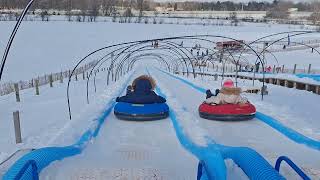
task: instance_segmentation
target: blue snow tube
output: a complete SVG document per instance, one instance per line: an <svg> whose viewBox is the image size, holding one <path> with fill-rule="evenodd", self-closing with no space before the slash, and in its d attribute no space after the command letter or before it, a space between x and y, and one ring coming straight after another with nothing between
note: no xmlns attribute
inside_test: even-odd
<svg viewBox="0 0 320 180"><path fill-rule="evenodd" d="M114 109L114 113L116 117L123 120L138 121L147 121L164 119L168 117L169 115L169 108L167 104L165 103L142 104L135 104L122 102L118 102L115 106Z"/></svg>

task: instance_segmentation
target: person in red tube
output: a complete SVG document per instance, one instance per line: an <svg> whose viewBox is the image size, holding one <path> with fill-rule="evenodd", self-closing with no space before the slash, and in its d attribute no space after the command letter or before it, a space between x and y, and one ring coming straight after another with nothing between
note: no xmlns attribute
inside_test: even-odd
<svg viewBox="0 0 320 180"><path fill-rule="evenodd" d="M204 103L213 105L228 104L243 104L248 103L248 100L240 95L241 93L241 88L235 87L233 82L230 78L223 83L223 86L220 91L216 96L212 96L205 100Z"/></svg>

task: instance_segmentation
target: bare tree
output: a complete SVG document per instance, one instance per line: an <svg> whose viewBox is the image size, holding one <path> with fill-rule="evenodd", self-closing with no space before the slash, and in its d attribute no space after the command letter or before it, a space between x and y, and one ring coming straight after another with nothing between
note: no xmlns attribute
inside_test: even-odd
<svg viewBox="0 0 320 180"><path fill-rule="evenodd" d="M153 17L153 24L157 24L156 17Z"/></svg>
<svg viewBox="0 0 320 180"><path fill-rule="evenodd" d="M95 22L97 17L99 14L99 9L98 5L97 0L90 0L90 3L89 3L91 7L89 11L89 17L91 22Z"/></svg>
<svg viewBox="0 0 320 180"><path fill-rule="evenodd" d="M231 14L230 12L230 16L231 24L233 24L234 26L238 26L239 20L237 16L237 13L236 12L232 12Z"/></svg>
<svg viewBox="0 0 320 180"><path fill-rule="evenodd" d="M132 11L130 7L129 7L124 11L123 15L125 24L127 22L129 22L130 24L131 20L131 19L133 15Z"/></svg>
<svg viewBox="0 0 320 180"><path fill-rule="evenodd" d="M149 23L149 19L147 15L144 19L144 23L147 24Z"/></svg>
<svg viewBox="0 0 320 180"><path fill-rule="evenodd" d="M109 16L113 15L114 12L116 12L116 8L115 8L117 1L118 0L102 0L102 4L101 4L103 12L103 13L105 16Z"/></svg>
<svg viewBox="0 0 320 180"><path fill-rule="evenodd" d="M14 14L16 22L17 20L18 22L20 15L20 13L15 12Z"/></svg>
<svg viewBox="0 0 320 180"><path fill-rule="evenodd" d="M40 15L42 21L49 21L49 16L50 16L48 12L49 6L49 0L42 0L44 1L39 1L39 4L38 5L40 9L41 10Z"/></svg>
<svg viewBox="0 0 320 180"><path fill-rule="evenodd" d="M139 10L139 14L142 14L143 10L144 10L143 7L144 0L137 0L137 7L135 7Z"/></svg>
<svg viewBox="0 0 320 180"><path fill-rule="evenodd" d="M77 3L79 7L80 11L80 14L82 18L83 19L79 21L85 22L87 16L88 4L88 0L82 0Z"/></svg>
<svg viewBox="0 0 320 180"><path fill-rule="evenodd" d="M66 14L65 14L67 18L68 21L71 21L72 19L72 0L66 0L66 7L65 5L66 9Z"/></svg>
<svg viewBox="0 0 320 180"><path fill-rule="evenodd" d="M281 19L288 19L290 14L289 14L288 10L294 6L293 2L288 1L284 1L283 0L279 1L275 1L275 7L274 7L269 11L267 13L267 17Z"/></svg>
<svg viewBox="0 0 320 180"><path fill-rule="evenodd" d="M115 13L113 13L112 18L112 22L116 22L117 16L117 14Z"/></svg>
<svg viewBox="0 0 320 180"><path fill-rule="evenodd" d="M40 16L42 21L49 21L49 16L51 15L49 15L47 10L41 10Z"/></svg>
<svg viewBox="0 0 320 180"><path fill-rule="evenodd" d="M309 18L308 16L308 20L313 21L311 22L315 25L320 25L320 2L315 0L315 1L312 2L313 12L310 16Z"/></svg>
<svg viewBox="0 0 320 180"><path fill-rule="evenodd" d="M82 20L82 16L80 12L76 14L76 20L77 22L81 22Z"/></svg>
<svg viewBox="0 0 320 180"><path fill-rule="evenodd" d="M174 10L175 12L178 8L178 4L176 2L174 5Z"/></svg>
<svg viewBox="0 0 320 180"><path fill-rule="evenodd" d="M15 13L15 14L11 11L9 11L8 15L7 13L7 18L5 18L9 21L14 21L16 19L17 21L17 15L15 15L19 13Z"/></svg>

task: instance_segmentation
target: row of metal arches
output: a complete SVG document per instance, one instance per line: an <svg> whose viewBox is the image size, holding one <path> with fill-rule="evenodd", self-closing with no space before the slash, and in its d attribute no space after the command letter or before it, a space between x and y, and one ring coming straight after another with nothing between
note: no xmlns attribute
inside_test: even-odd
<svg viewBox="0 0 320 180"><path fill-rule="evenodd" d="M86 61L91 56L102 51L106 51L105 54L90 71L90 74L87 79L87 101L89 104L89 90L89 82L96 69L103 67L108 69L107 81L106 83L108 86L110 79L110 73L113 77L112 80L116 81L121 76L129 71L138 60L146 60L149 58L153 58L159 61L161 66L166 66L167 70L172 71L173 67L175 70L186 71L187 77L191 72L195 78L196 76L196 71L192 60L198 59L187 49L191 47L182 47L175 41L180 40L208 42L214 45L217 41L213 41L213 38L230 40L240 42L245 48L241 53L237 52L237 56L232 52L227 49L226 51L227 55L223 60L229 60L237 67L241 61L247 61L243 54L249 50L252 54L256 56L256 62L260 62L263 70L266 62L266 59L262 58L263 54L267 52L273 54L267 49L278 42L285 42L288 37L293 37L311 34L320 33L315 31L287 31L289 32L284 32L272 34L260 38L248 43L230 37L215 35L207 35L185 36L172 37L139 41L135 41L111 45L96 50L90 53L79 61L74 67L69 77L67 89L67 98L70 120L71 118L71 111L69 93L71 78L79 65ZM0 68L0 81L2 80L2 76L9 52L14 39L24 17L35 0L30 0L20 16L12 32L3 55ZM258 52L251 46L256 43L263 42L269 38L273 38L277 39L270 42L259 52ZM212 47L201 48L211 52L210 56L202 59L206 64L209 63L213 64L217 59L211 58L218 52L212 50ZM156 41L161 43L161 47L153 48L149 44ZM318 50L306 44L300 43L302 45L316 51L320 55ZM94 78L94 87L96 90L95 81L95 75ZM272 55L277 62L278 62L276 56ZM263 80L265 77L264 70L263 72ZM145 53L150 50L152 52ZM201 68L199 65L199 69L201 72ZM294 43L299 44L299 42L295 42ZM114 50L111 48L117 48Z"/></svg>
<svg viewBox="0 0 320 180"><path fill-rule="evenodd" d="M174 37L131 42L108 46L97 50L91 53L87 56L79 61L79 62L74 68L69 78L67 91L68 105L70 105L69 92L69 86L74 70L90 56L100 51L117 47L98 60L95 66L90 71L87 81L87 102L89 102L89 83L94 71L102 67L106 68L108 72L106 79L106 84L108 85L110 81L110 76L112 75L112 80L115 81L132 69L135 63L142 60L153 59L159 61L160 66L171 72L175 70L185 73L188 77L191 73L195 78L197 69L194 65L193 61L197 59L190 51L191 46L181 46L176 42L182 40L187 41L193 40L209 42L214 45L217 41L208 38L221 38L239 42L245 46L247 51L250 50L256 57L256 62L260 62L263 70L267 60L262 58L262 54L266 52L272 55L275 61L279 63L277 57L267 49L278 42L286 42L287 34L291 33L291 37L307 34L316 33L312 31L292 31L294 32L284 32L271 35L260 38L248 44L229 37L222 36L206 35L190 36ZM227 56L223 58L223 63L227 60L232 62L236 69L241 61L248 61L243 54L244 51L235 53L227 49L226 52ZM266 38L280 35L285 35L285 36L269 43L259 54L251 45ZM214 65L215 62L219 61L217 58L211 58L220 52L215 51L210 47L203 46L202 48L211 52L202 58L205 63ZM298 42L291 41L291 42L308 47L316 51L320 56L320 52L316 49L309 45ZM155 49L150 43L156 41L161 45ZM199 65L199 72L204 71L205 67L201 68ZM95 74L92 79L95 83ZM94 87L96 90L96 86L94 82ZM71 117L71 109L70 111L70 119ZM263 78L265 77L263 72Z"/></svg>

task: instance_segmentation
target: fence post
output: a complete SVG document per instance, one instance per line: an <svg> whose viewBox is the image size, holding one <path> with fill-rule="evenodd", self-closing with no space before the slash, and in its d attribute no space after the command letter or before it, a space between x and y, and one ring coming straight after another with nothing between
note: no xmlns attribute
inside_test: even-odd
<svg viewBox="0 0 320 180"><path fill-rule="evenodd" d="M214 81L217 81L218 79L218 74L215 74L214 77Z"/></svg>
<svg viewBox="0 0 320 180"><path fill-rule="evenodd" d="M60 83L63 83L63 73L61 71L60 76Z"/></svg>
<svg viewBox="0 0 320 180"><path fill-rule="evenodd" d="M320 86L316 86L316 93L319 94L320 94Z"/></svg>
<svg viewBox="0 0 320 180"><path fill-rule="evenodd" d="M16 111L14 112L13 113L14 126L15 132L15 136L16 144L21 143L22 143L21 133L20 122L19 111Z"/></svg>
<svg viewBox="0 0 320 180"><path fill-rule="evenodd" d="M293 74L297 74L296 73L297 64L294 64Z"/></svg>
<svg viewBox="0 0 320 180"><path fill-rule="evenodd" d="M75 81L78 81L78 76L76 72L75 77Z"/></svg>
<svg viewBox="0 0 320 180"><path fill-rule="evenodd" d="M311 73L311 69L312 65L310 63L308 69L308 74L310 74Z"/></svg>
<svg viewBox="0 0 320 180"><path fill-rule="evenodd" d="M35 82L36 91L36 95L37 95L41 94L39 92L39 79L36 79Z"/></svg>
<svg viewBox="0 0 320 180"><path fill-rule="evenodd" d="M83 80L85 80L85 71L83 71Z"/></svg>
<svg viewBox="0 0 320 180"><path fill-rule="evenodd" d="M276 66L274 64L273 69L272 73L273 72L274 75L276 71Z"/></svg>
<svg viewBox="0 0 320 180"><path fill-rule="evenodd" d="M50 87L53 87L53 77L51 73L49 76L49 79Z"/></svg>
<svg viewBox="0 0 320 180"><path fill-rule="evenodd" d="M309 91L309 85L307 84L305 84L305 90L308 91Z"/></svg>
<svg viewBox="0 0 320 180"><path fill-rule="evenodd" d="M293 86L296 90L297 88L297 82L293 82Z"/></svg>
<svg viewBox="0 0 320 180"><path fill-rule="evenodd" d="M18 83L15 83L14 86L16 97L16 102L20 102L19 88L19 87Z"/></svg>

